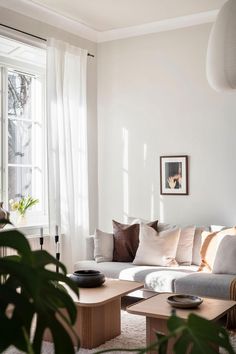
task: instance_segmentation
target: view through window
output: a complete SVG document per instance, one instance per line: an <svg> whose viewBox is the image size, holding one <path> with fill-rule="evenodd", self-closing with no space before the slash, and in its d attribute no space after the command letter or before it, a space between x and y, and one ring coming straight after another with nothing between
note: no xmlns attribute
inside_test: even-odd
<svg viewBox="0 0 236 354"><path fill-rule="evenodd" d="M9 200L17 201L24 197L30 196L39 199L39 203L35 205L31 212L32 215L42 216L47 214L46 185L46 150L45 127L45 113L44 94L45 96L44 79L45 61L43 57L43 50L40 49L41 59L41 63L38 56L39 52L38 48L29 47L11 40L4 39L0 38L1 91L1 149L2 153L1 186L1 198L9 209ZM6 41L8 46L11 48L6 48ZM15 46L12 50L11 45Z"/></svg>

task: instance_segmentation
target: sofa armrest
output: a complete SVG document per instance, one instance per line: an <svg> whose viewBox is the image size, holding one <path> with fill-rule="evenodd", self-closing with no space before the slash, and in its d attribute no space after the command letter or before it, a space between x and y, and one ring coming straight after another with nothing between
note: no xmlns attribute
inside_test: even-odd
<svg viewBox="0 0 236 354"><path fill-rule="evenodd" d="M86 260L94 260L94 235L89 235L91 236L86 237Z"/></svg>

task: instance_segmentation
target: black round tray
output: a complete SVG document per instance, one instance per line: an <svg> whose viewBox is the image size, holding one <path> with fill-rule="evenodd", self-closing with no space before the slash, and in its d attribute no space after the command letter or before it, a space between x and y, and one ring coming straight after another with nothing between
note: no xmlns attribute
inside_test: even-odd
<svg viewBox="0 0 236 354"><path fill-rule="evenodd" d="M178 308L194 308L199 306L203 301L203 299L197 296L181 294L177 294L179 295L174 295L170 296L167 298L167 302L172 306Z"/></svg>

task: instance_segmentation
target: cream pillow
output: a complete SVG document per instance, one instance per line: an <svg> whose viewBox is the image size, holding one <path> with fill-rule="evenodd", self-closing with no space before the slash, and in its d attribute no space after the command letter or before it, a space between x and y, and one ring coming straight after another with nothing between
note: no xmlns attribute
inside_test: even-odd
<svg viewBox="0 0 236 354"><path fill-rule="evenodd" d="M113 234L107 233L106 233L98 229L95 230L94 245L94 257L97 263L102 262L108 262L113 260L114 239Z"/></svg>
<svg viewBox="0 0 236 354"><path fill-rule="evenodd" d="M186 226L181 229L178 245L176 255L176 260L179 264L184 265L191 265L192 261L193 249L193 244L195 231L196 227L194 226Z"/></svg>
<svg viewBox="0 0 236 354"><path fill-rule="evenodd" d="M151 227L145 224L141 223L140 226L139 240L139 244L133 264L142 265L154 265L165 266L178 265L175 259L178 242L179 241L180 229L178 228L167 230L159 233Z"/></svg>
<svg viewBox="0 0 236 354"><path fill-rule="evenodd" d="M222 240L218 248L213 266L212 273L219 274L235 274L236 276L236 239L235 235L226 235Z"/></svg>
<svg viewBox="0 0 236 354"><path fill-rule="evenodd" d="M202 235L202 244L200 253L201 255L201 264L199 268L199 271L205 271L212 272L218 250L219 247L221 243L225 236L230 235L235 236L236 234L236 227L234 227L229 229L225 229L219 232L209 233L211 232L203 232ZM227 254L223 256L227 256Z"/></svg>

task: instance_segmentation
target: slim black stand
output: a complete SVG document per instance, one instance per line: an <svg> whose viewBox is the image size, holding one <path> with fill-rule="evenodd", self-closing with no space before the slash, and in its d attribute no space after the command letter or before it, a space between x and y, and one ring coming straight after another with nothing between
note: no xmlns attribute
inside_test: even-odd
<svg viewBox="0 0 236 354"><path fill-rule="evenodd" d="M43 247L44 240L43 235L43 228L40 228L40 239L39 237L40 244L40 248L42 251Z"/></svg>
<svg viewBox="0 0 236 354"><path fill-rule="evenodd" d="M59 262L60 258L60 249L59 236L58 229L58 225L56 225L55 243L56 247L56 258ZM57 265L56 265L56 271L58 274L59 270L59 266Z"/></svg>

